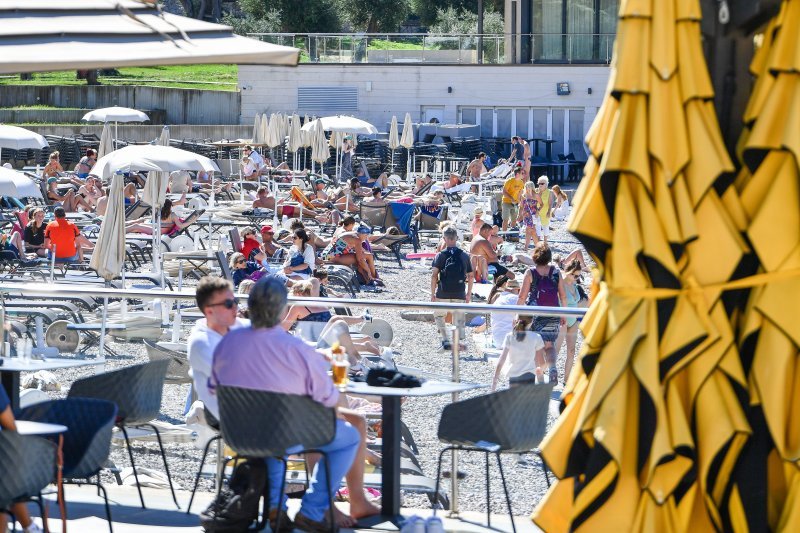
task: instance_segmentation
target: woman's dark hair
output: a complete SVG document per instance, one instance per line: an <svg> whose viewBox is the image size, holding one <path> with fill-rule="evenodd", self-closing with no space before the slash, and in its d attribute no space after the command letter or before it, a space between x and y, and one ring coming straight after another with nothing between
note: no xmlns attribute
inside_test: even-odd
<svg viewBox="0 0 800 533"><path fill-rule="evenodd" d="M515 323L514 322L513 330L515 333L515 337L517 341L521 342L524 340L531 322L531 317L519 317Z"/></svg>
<svg viewBox="0 0 800 533"><path fill-rule="evenodd" d="M300 229L295 230L293 234L296 238L300 238L302 241L302 245L300 251L302 252L305 247L305 246L309 241L310 239L305 229L300 228Z"/></svg>
<svg viewBox="0 0 800 533"><path fill-rule="evenodd" d="M292 231L305 228L304 224L301 220L297 218L294 218L290 220L290 228L288 228Z"/></svg>
<svg viewBox="0 0 800 533"><path fill-rule="evenodd" d="M495 296L500 292L507 282L509 278L505 275L497 275L494 280L494 284L491 290L487 299L487 302L492 303Z"/></svg>
<svg viewBox="0 0 800 533"><path fill-rule="evenodd" d="M355 216L349 215L342 219L341 223L340 223L342 227L348 226L349 225L354 225L356 222Z"/></svg>
<svg viewBox="0 0 800 533"><path fill-rule="evenodd" d="M532 258L537 266L543 266L547 265L551 262L552 258L552 252L549 246L543 242L539 242L535 247L532 254Z"/></svg>
<svg viewBox="0 0 800 533"><path fill-rule="evenodd" d="M399 228L395 226L391 226L386 230L386 234L389 235L401 235L401 232Z"/></svg>
<svg viewBox="0 0 800 533"><path fill-rule="evenodd" d="M320 281L328 278L329 276L328 272L326 270L317 268L319 269L314 269L312 276L315 278L319 279Z"/></svg>
<svg viewBox="0 0 800 533"><path fill-rule="evenodd" d="M169 218L171 214L172 206L172 201L169 199L165 199L161 212L160 216L161 220L163 220Z"/></svg>
<svg viewBox="0 0 800 533"><path fill-rule="evenodd" d="M351 188L356 188L360 187L360 183L359 179L354 177L355 178L350 179L350 181L349 183Z"/></svg>

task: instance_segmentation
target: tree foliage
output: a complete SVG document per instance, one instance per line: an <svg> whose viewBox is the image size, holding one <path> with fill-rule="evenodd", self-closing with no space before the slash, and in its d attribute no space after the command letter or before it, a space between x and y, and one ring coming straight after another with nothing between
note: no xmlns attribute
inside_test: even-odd
<svg viewBox="0 0 800 533"><path fill-rule="evenodd" d="M239 4L245 20L239 24L240 28L258 27L271 28L275 31L290 33L329 33L341 31L341 20L335 0L239 0Z"/></svg>
<svg viewBox="0 0 800 533"><path fill-rule="evenodd" d="M429 28L430 33L438 34L470 34L477 33L478 21L477 13L460 9L456 9L452 7L438 10L436 16L437 22ZM504 32L504 23L502 15L495 11L485 10L484 15L484 22L483 33L488 34L496 34Z"/></svg>
<svg viewBox="0 0 800 533"><path fill-rule="evenodd" d="M384 32L397 32L400 25L407 17L410 12L410 4L408 0L337 0L344 19L350 24L353 31L364 31L369 33Z"/></svg>
<svg viewBox="0 0 800 533"><path fill-rule="evenodd" d="M450 9L460 12L464 12L477 14L478 6L478 0L411 0L413 13L420 17L421 22L428 26L432 26L436 24L440 21L439 17L440 13L446 12ZM494 12L502 14L504 9L504 0L484 0L484 7L485 13Z"/></svg>

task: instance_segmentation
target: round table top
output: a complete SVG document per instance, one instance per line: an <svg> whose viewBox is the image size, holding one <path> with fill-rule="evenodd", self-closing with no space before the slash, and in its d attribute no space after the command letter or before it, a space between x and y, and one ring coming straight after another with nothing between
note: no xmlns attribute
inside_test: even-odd
<svg viewBox="0 0 800 533"><path fill-rule="evenodd" d="M64 433L68 431L68 427L63 425L21 420L17 420L15 423L18 433L22 435L52 435Z"/></svg>

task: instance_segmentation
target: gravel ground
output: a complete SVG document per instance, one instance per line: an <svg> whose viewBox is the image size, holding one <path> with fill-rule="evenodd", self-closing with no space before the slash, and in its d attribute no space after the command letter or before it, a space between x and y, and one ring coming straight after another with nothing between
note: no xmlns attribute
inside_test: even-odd
<svg viewBox="0 0 800 533"><path fill-rule="evenodd" d="M452 371L452 359L450 353L439 349L438 335L434 324L404 321L396 310L371 309L372 316L387 319L394 327L393 349L397 363L446 374ZM437 457L441 446L437 438L437 426L443 407L450 402L449 395L419 399L411 398L403 404L403 420L411 430L420 450L419 460L426 475L435 477ZM400 269L395 261L389 261L385 256L378 263L380 273L388 288L383 293L360 293L359 299L391 299L401 301L428 300L429 272L412 268L414 261L404 261L404 268ZM537 461L534 466L517 465L517 457L505 456L503 462L515 515L527 515L546 492L546 482ZM483 454L460 454L459 470L467 474L460 484L460 506L461 510L486 511L484 464ZM172 478L182 487L191 489L198 466L201 452L191 444L166 444ZM493 363L483 360L468 329L468 351L461 354L460 369L462 380L489 384L494 371ZM177 425L184 422L183 409L189 385L165 385L160 419ZM147 361L144 345L136 343L113 343L109 345L124 356L109 359L105 368L110 369ZM581 245L565 230L565 223L553 221L550 239L554 252L566 255ZM164 470L155 444L138 444L137 464L158 470ZM492 509L500 514L506 512L500 477L496 465L491 463L492 488L490 492ZM56 371L58 379L64 390L77 378L93 374L91 367ZM426 508L430 505L426 496L415 494L403 494L403 506ZM122 447L112 450L112 460L121 468L129 466L127 454ZM560 376L564 374L565 346L559 355ZM550 426L557 415L557 401L551 403ZM212 482L203 479L200 490L212 491ZM466 394L462 397L485 393L484 389ZM64 397L64 391L50 394L54 397ZM105 474L105 482L114 482L110 475ZM443 486L449 493L449 479Z"/></svg>

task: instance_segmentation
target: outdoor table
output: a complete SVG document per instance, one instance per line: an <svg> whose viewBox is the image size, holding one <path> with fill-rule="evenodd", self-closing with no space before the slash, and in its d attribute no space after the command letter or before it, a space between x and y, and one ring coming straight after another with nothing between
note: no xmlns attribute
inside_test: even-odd
<svg viewBox="0 0 800 533"><path fill-rule="evenodd" d="M350 394L380 396L382 400L382 448L381 515L383 521L387 520L398 526L402 519L400 512L400 470L401 448L400 444L401 424L401 397L423 397L455 393L489 386L482 384L431 380L423 383L421 387L411 388L398 388L369 386L364 382L350 382L346 391Z"/></svg>
<svg viewBox="0 0 800 533"><path fill-rule="evenodd" d="M63 425L22 420L15 420L15 424L17 432L22 435L51 436L58 435L58 442L56 456L56 462L58 471L56 480L57 490L57 497L62 519L62 533L66 533L67 529L65 508L63 494L63 480L62 476L63 464L63 433L68 432L68 427ZM46 518L43 516L44 527L45 531L48 531Z"/></svg>
<svg viewBox="0 0 800 533"><path fill-rule="evenodd" d="M41 370L50 370L83 366L105 364L105 359L48 358L44 360L33 359L28 362L24 362L21 358L11 358L5 357L0 359L2 366L0 366L0 380L11 402L11 407L15 412L19 407L19 389L20 381L19 377L21 372L35 372Z"/></svg>
<svg viewBox="0 0 800 533"><path fill-rule="evenodd" d="M100 335L94 332L104 332L123 330L127 329L125 324L106 324L104 328L101 323L72 323L67 325L67 330L86 332L89 337L89 341L79 353L84 355L91 348L99 344L100 340ZM114 356L119 355L106 345L104 347L107 352Z"/></svg>

